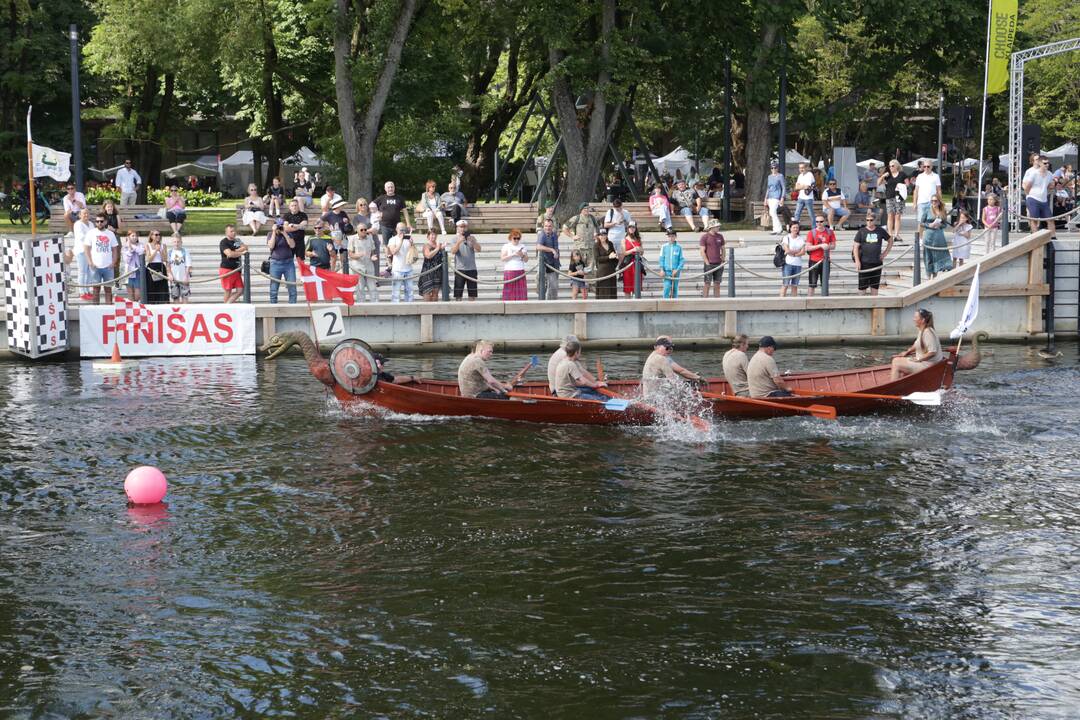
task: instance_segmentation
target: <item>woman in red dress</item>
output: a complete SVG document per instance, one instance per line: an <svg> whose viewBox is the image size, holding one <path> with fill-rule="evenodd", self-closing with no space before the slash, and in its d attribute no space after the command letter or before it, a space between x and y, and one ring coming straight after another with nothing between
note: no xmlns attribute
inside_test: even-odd
<svg viewBox="0 0 1080 720"><path fill-rule="evenodd" d="M625 267L622 274L622 278L624 293L628 299L634 296L634 267L633 258L642 252L642 241L636 224L632 221L629 226L627 234L624 240L624 254L622 262ZM642 267L642 276L644 279L644 267Z"/></svg>

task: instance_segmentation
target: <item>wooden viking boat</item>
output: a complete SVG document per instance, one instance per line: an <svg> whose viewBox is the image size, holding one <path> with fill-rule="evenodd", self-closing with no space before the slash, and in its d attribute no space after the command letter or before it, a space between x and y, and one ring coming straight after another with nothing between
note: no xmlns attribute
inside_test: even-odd
<svg viewBox="0 0 1080 720"><path fill-rule="evenodd" d="M516 385L513 398L502 400L461 397L456 381L418 379L401 385L379 379L373 351L365 342L353 339L340 342L326 360L304 332L287 332L274 335L262 348L271 360L295 345L300 347L314 377L328 387L342 404L362 403L399 413L432 416L469 416L543 423L609 425L627 424L638 425L655 423L661 410L634 398L640 393L638 380L608 380L610 389L623 400L602 401L555 398L550 395L546 382L527 382ZM957 359L951 354L932 366L894 382L890 380L889 364L834 372L795 373L785 376L801 396L760 402L728 397L731 388L724 379L709 379L701 391L722 396L710 399L714 417L729 419L761 419L806 414L811 406L819 410L813 414L822 417L821 408L835 408L836 415L853 415L907 403L900 396L951 388L955 368L970 369L978 364L977 342L973 352ZM858 396L868 393L891 396L887 399Z"/></svg>

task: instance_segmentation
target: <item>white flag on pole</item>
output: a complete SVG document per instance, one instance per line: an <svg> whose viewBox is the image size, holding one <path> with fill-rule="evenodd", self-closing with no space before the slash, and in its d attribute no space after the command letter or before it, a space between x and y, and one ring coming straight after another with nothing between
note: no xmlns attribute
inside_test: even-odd
<svg viewBox="0 0 1080 720"><path fill-rule="evenodd" d="M71 175L70 166L71 154L57 151L47 147L32 144L33 156L33 173L35 178L48 176L58 181L67 181Z"/></svg>
<svg viewBox="0 0 1080 720"><path fill-rule="evenodd" d="M950 338L955 339L961 338L965 333L969 331L978 314L979 306L979 292L981 264L976 265L976 269L969 292L962 316L958 324L950 334Z"/></svg>

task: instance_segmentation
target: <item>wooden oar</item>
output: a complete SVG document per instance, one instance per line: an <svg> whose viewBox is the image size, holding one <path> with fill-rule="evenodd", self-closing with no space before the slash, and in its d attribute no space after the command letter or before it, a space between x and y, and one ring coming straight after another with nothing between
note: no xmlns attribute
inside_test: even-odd
<svg viewBox="0 0 1080 720"><path fill-rule="evenodd" d="M837 413L835 407L824 405L796 406L784 403L738 396L707 392L701 392L702 397L709 399L715 399L772 408L795 413L806 413L821 419L837 420Z"/></svg>
<svg viewBox="0 0 1080 720"><path fill-rule="evenodd" d="M810 397L834 397L870 399L893 401L905 401L924 406L939 406L943 403L941 391L916 392L901 396L894 395L854 392L828 391L804 390L799 389L791 391L797 396Z"/></svg>
<svg viewBox="0 0 1080 720"><path fill-rule="evenodd" d="M512 386L516 386L522 381L529 370L539 364L538 356L532 355L530 360L511 380L509 384Z"/></svg>
<svg viewBox="0 0 1080 720"><path fill-rule="evenodd" d="M511 391L506 394L512 398L536 401L554 401L584 403L597 404L602 406L606 409L616 411L625 411L629 405L629 401L616 398L606 401L583 398L576 398L542 395L537 395L515 391Z"/></svg>
<svg viewBox="0 0 1080 720"><path fill-rule="evenodd" d="M702 418L695 416L683 416L666 413L671 415L677 420L681 422L688 422L696 429L702 432L708 432L712 430L711 424ZM656 415L662 415L661 411L653 405L644 402L640 400L635 399L631 401L637 404L644 409ZM609 397L614 399L618 398L630 400L609 388L596 388L596 391ZM605 375L602 362L599 358L597 361L597 382L605 382Z"/></svg>

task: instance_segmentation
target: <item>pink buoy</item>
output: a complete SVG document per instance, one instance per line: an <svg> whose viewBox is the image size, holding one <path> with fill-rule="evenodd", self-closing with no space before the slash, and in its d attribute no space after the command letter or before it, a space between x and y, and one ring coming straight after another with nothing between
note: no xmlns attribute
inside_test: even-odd
<svg viewBox="0 0 1080 720"><path fill-rule="evenodd" d="M130 502L139 505L159 503L167 493L167 482L165 477L159 469L149 466L139 466L130 471L125 480L124 486L125 492Z"/></svg>

